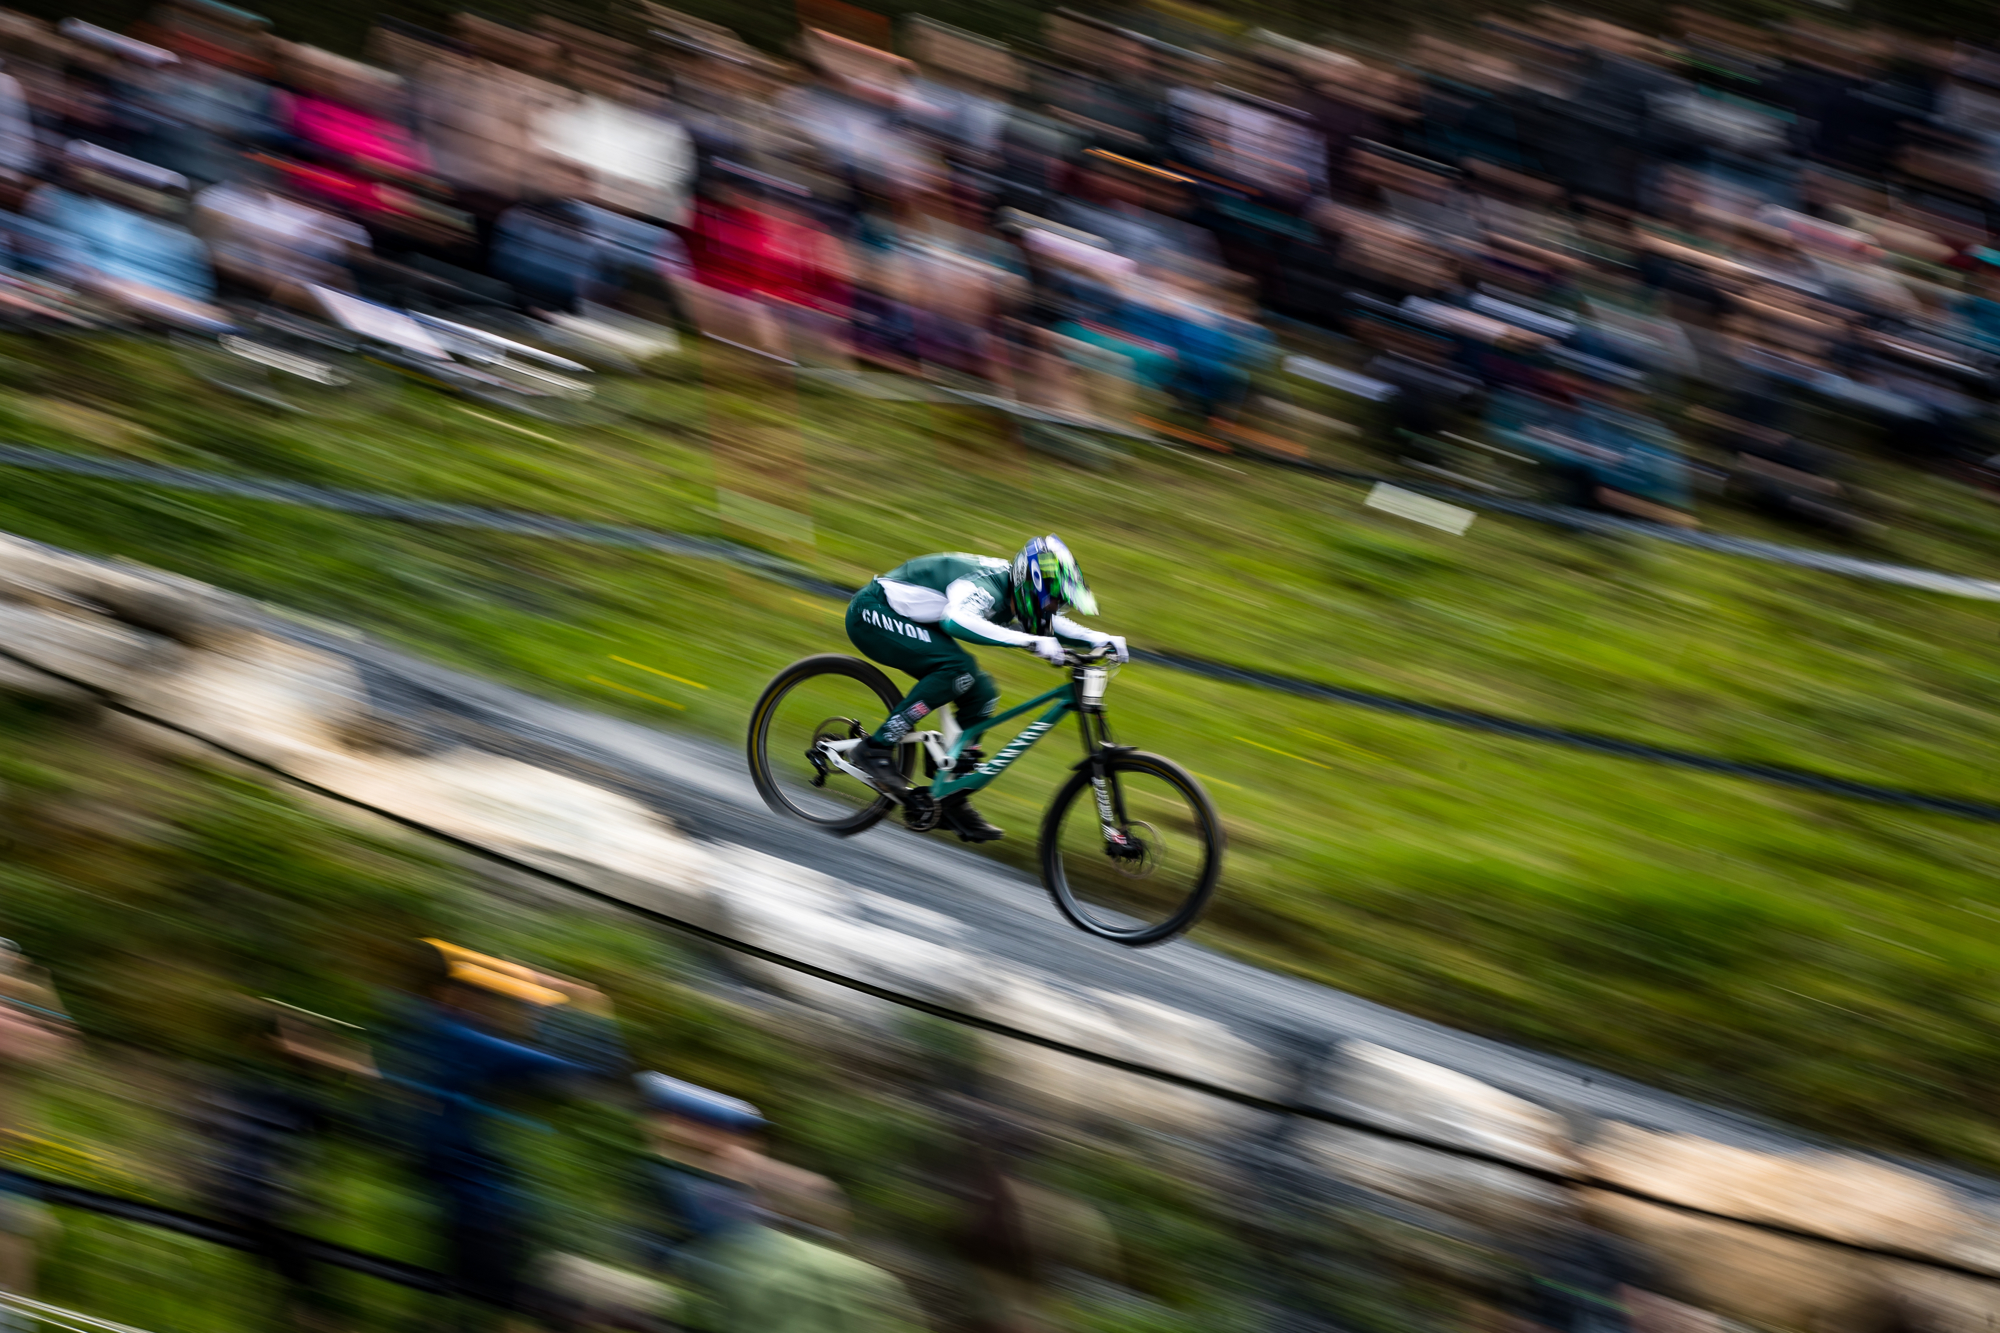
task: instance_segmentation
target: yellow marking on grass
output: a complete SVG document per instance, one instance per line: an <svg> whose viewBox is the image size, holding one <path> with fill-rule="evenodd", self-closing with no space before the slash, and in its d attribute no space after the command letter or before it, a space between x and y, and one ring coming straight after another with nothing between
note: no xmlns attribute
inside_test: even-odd
<svg viewBox="0 0 2000 1333"><path fill-rule="evenodd" d="M1320 768L1330 770L1332 766L1261 743L1239 735L1234 737L1234 739L1261 749Z"/></svg>
<svg viewBox="0 0 2000 1333"><path fill-rule="evenodd" d="M1345 748L1372 759L1387 762L1387 757L1341 738L1325 735L1301 728L1295 728L1295 733L1318 741Z"/></svg>
<svg viewBox="0 0 2000 1333"><path fill-rule="evenodd" d="M593 675L586 678L591 682L643 698L677 710L685 711L686 705L654 695L648 692L617 683L598 676Z"/></svg>
<svg viewBox="0 0 2000 1333"><path fill-rule="evenodd" d="M793 597L791 600L800 605L825 613L838 614L840 609L802 597Z"/></svg>
<svg viewBox="0 0 2000 1333"><path fill-rule="evenodd" d="M1232 782L1196 772L1194 776L1203 783L1210 783L1224 786L1239 790L1245 789L1240 785Z"/></svg>
<svg viewBox="0 0 2000 1333"><path fill-rule="evenodd" d="M609 660L654 674L673 681L696 688L706 690L710 686L616 655L610 655Z"/></svg>
<svg viewBox="0 0 2000 1333"><path fill-rule="evenodd" d="M566 447L564 441L499 417L492 416L469 408L460 408L467 415L484 422L517 432L547 443Z"/></svg>

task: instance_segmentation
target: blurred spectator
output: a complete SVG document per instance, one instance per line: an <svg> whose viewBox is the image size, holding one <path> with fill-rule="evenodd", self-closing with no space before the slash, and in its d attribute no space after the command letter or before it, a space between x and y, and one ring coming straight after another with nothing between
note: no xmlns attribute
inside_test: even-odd
<svg viewBox="0 0 2000 1333"><path fill-rule="evenodd" d="M456 1294L494 1310L530 1315L544 1303L528 1278L534 1246L530 1190L515 1166L501 1153L493 1122L512 1115L500 1105L528 1093L572 1090L580 1080L614 1074L625 1058L605 996L580 983L433 940L418 951L418 999L392 1065L396 1081L412 1093L418 1105L410 1131L419 1171L438 1199L445 1270Z"/></svg>
<svg viewBox="0 0 2000 1333"><path fill-rule="evenodd" d="M279 1323L311 1329L326 1323L325 1297L311 1258L299 1239L301 1178L315 1141L330 1127L334 1114L325 1090L329 1079L352 1076L374 1078L376 1071L366 1046L339 1032L332 1021L265 1000L245 1004L239 1016L238 1051L230 1076L210 1096L200 1120L211 1153L208 1189L210 1215L239 1233L249 1253L266 1265L279 1280Z"/></svg>
<svg viewBox="0 0 2000 1333"><path fill-rule="evenodd" d="M1493 438L1540 460L1567 502L1678 525L1691 524L1689 477L1676 440L1641 406L1642 377L1627 367L1583 354L1561 355L1548 396L1511 391L1495 396L1487 418Z"/></svg>
<svg viewBox="0 0 2000 1333"><path fill-rule="evenodd" d="M720 1233L707 1249L704 1276L707 1300L689 1325L700 1333L915 1333L925 1324L899 1280L852 1253L847 1241L848 1211L838 1191L826 1179L765 1158L757 1163L755 1179L758 1221Z"/></svg>
<svg viewBox="0 0 2000 1333"><path fill-rule="evenodd" d="M269 146L276 137L266 21L242 11L197 0L180 0L160 11L153 28L157 40L180 59L160 70L141 101L152 122L137 151L150 162L186 176L195 185L210 185L229 179L239 168L238 151L245 146Z"/></svg>
<svg viewBox="0 0 2000 1333"><path fill-rule="evenodd" d="M1055 220L1108 241L1114 252L1142 266L1163 267L1190 260L1213 265L1221 263L1221 254L1211 233L1184 220L1190 208L1187 190L1193 178L1103 150L1091 150L1081 158L1072 181L1072 195L1055 210Z"/></svg>
<svg viewBox="0 0 2000 1333"><path fill-rule="evenodd" d="M22 1107L24 1083L34 1072L57 1064L73 1051L72 1028L48 979L29 962L12 941L0 940L0 1134L25 1135ZM0 1185L0 1291L24 1297L33 1296L38 1237L54 1225L42 1206L13 1186ZM0 1308L0 1329L26 1331L31 1325Z"/></svg>
<svg viewBox="0 0 2000 1333"><path fill-rule="evenodd" d="M1007 373L997 339L1003 323L1024 297L1024 265L1012 246L983 229L974 209L954 207L956 201L939 192L918 196L914 216L880 257L895 270L891 289L904 295L910 318L910 350L919 362L982 379L1004 381Z"/></svg>
<svg viewBox="0 0 2000 1333"><path fill-rule="evenodd" d="M584 197L590 186L581 169L559 163L548 174L552 195L521 201L503 212L494 224L491 249L493 275L513 285L531 309L541 312L576 312L584 304L611 306L657 303L665 290L687 280L688 268L683 245L674 233L623 211L603 206Z"/></svg>
<svg viewBox="0 0 2000 1333"><path fill-rule="evenodd" d="M576 192L596 204L657 223L684 225L688 215L688 193L694 166L692 141L685 129L662 113L660 97L608 74L592 75L588 89L569 102L544 112L535 128L537 145L555 161L569 164L585 173L583 189Z"/></svg>
<svg viewBox="0 0 2000 1333"><path fill-rule="evenodd" d="M914 63L835 34L808 29L801 40L806 56L820 76L812 83L789 90L780 102L799 134L810 140L837 170L854 175L893 196L935 185L940 177L940 164L916 130L916 118L924 109L914 87Z"/></svg>
<svg viewBox="0 0 2000 1333"><path fill-rule="evenodd" d="M66 280L94 291L131 315L183 327L218 327L224 321L214 306L215 285L205 246L184 225L188 202L187 181L179 175L87 142L72 141L65 150L60 184L43 185L28 199L27 212L56 232L56 252L47 258L51 268Z"/></svg>
<svg viewBox="0 0 2000 1333"><path fill-rule="evenodd" d="M155 94L179 59L172 51L71 17L58 24L57 33L68 39L77 58L72 62L71 76L94 92L98 105L89 125L77 127L83 138L143 157L157 136L158 126L154 112Z"/></svg>
<svg viewBox="0 0 2000 1333"><path fill-rule="evenodd" d="M759 1216L754 1183L760 1158L760 1139L768 1123L752 1104L662 1074L648 1072L637 1077L649 1153L644 1172L647 1267L672 1272L688 1254L698 1255L732 1229L753 1225Z"/></svg>
<svg viewBox="0 0 2000 1333"><path fill-rule="evenodd" d="M382 178L409 180L422 176L428 166L428 154L392 116L402 97L401 81L387 72L307 46L280 42L277 49L286 66L292 90L278 97L277 125L289 135L300 156L325 164L338 164L363 174Z"/></svg>
<svg viewBox="0 0 2000 1333"><path fill-rule="evenodd" d="M2000 253L1982 249L1977 255L1977 264L1972 273L1971 292L1960 304L1960 314L1972 335L1989 351L2000 352Z"/></svg>
<svg viewBox="0 0 2000 1333"><path fill-rule="evenodd" d="M844 247L804 210L810 191L796 182L737 163L719 161L695 211L688 249L694 277L711 303L730 308L755 330L746 341L760 350L793 356L803 346L844 346L852 269Z"/></svg>
<svg viewBox="0 0 2000 1333"><path fill-rule="evenodd" d="M704 1333L892 1333L922 1326L907 1295L894 1278L845 1251L846 1207L831 1182L766 1157L758 1142L767 1126L758 1109L746 1102L656 1072L638 1076L651 1155L646 1176L650 1219L649 1258L691 1284L697 1296L687 1325Z"/></svg>
<svg viewBox="0 0 2000 1333"><path fill-rule="evenodd" d="M1116 1239L1103 1217L1082 1201L1048 1189L1026 1178L1037 1136L1017 1117L975 1097L954 1095L944 1098L942 1108L951 1127L950 1159L935 1168L958 1211L955 1225L944 1238L950 1250L973 1274L974 1302L970 1323L981 1333L1029 1333L1054 1326L1053 1311L1060 1281L1075 1274L1100 1284L1116 1284L1121 1276Z"/></svg>
<svg viewBox="0 0 2000 1333"><path fill-rule="evenodd" d="M274 298L294 305L305 303L304 288L313 285L352 287L352 260L369 249L369 236L360 225L273 188L245 179L211 186L193 197L193 228L209 245L217 273L228 283L262 298Z"/></svg>
<svg viewBox="0 0 2000 1333"><path fill-rule="evenodd" d="M0 177L16 196L24 189L27 179L33 175L39 165L39 157L24 91L19 80L9 73L0 73Z"/></svg>
<svg viewBox="0 0 2000 1333"><path fill-rule="evenodd" d="M1075 72L1052 75L1047 88L1051 113L1082 134L1087 145L1151 160L1166 145L1168 118L1164 88L1152 48L1142 35L1066 10L1048 19L1050 44L1076 64Z"/></svg>
<svg viewBox="0 0 2000 1333"><path fill-rule="evenodd" d="M545 155L537 148L536 128L542 117L570 100L559 86L534 72L550 67L559 49L554 41L470 15L458 16L458 42L428 34L402 42L397 48L410 66L411 98L417 129L438 174L455 186L457 203L476 220L482 247L490 237L492 223L505 209L522 198L545 190Z"/></svg>
<svg viewBox="0 0 2000 1333"><path fill-rule="evenodd" d="M1659 1294L1666 1283L1643 1252L1594 1224L1574 1191L1565 1191L1556 1216L1542 1234L1533 1238L1528 1258L1529 1285L1519 1312L1523 1326L1549 1333L1719 1333L1724 1324L1710 1313Z"/></svg>
<svg viewBox="0 0 2000 1333"><path fill-rule="evenodd" d="M532 309L572 313L585 299L601 299L606 273L598 242L589 229L583 211L591 207L574 196L583 186L582 173L572 171L548 177L555 192L549 197L528 199L510 206L495 220L490 248L490 264L494 275L513 285Z"/></svg>

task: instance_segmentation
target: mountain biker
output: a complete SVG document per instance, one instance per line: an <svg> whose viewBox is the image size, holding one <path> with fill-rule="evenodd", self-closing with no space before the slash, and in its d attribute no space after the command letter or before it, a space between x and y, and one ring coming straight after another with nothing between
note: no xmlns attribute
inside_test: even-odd
<svg viewBox="0 0 2000 1333"><path fill-rule="evenodd" d="M850 602L845 625L852 644L872 660L917 678L913 686L880 727L851 752L849 761L885 794L897 795L907 788L897 747L931 711L953 702L959 726L969 729L991 715L998 689L961 642L1024 648L1056 666L1064 663L1065 643L1110 647L1117 663L1130 658L1124 639L1076 624L1063 613L1096 614L1096 604L1073 555L1057 536L1032 538L1011 561L957 552L919 556L869 582ZM962 792L941 802L939 819L966 841L983 842L1002 837L1002 830L985 821ZM981 756L969 747L960 759L958 771L967 771Z"/></svg>

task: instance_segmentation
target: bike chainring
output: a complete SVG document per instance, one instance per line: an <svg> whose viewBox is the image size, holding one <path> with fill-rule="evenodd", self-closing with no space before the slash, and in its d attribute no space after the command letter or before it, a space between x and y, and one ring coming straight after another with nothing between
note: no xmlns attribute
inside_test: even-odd
<svg viewBox="0 0 2000 1333"><path fill-rule="evenodd" d="M926 832L936 828L940 818L939 804L928 792L921 789L913 789L903 794L904 822L906 827L915 832Z"/></svg>

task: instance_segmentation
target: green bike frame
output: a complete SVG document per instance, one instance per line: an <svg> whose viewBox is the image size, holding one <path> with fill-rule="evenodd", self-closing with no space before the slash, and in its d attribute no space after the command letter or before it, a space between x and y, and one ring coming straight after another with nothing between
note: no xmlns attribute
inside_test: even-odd
<svg viewBox="0 0 2000 1333"><path fill-rule="evenodd" d="M1102 713L1086 710L1080 701L1078 683L1074 676L1062 685L963 731L950 748L950 764L937 772L928 791L937 800L978 791L992 781L1072 712L1084 717L1086 751L1092 754L1110 742ZM1050 705L1047 711L1024 729L1001 750L966 774L953 776L950 770L955 767L964 751L989 730L1044 705ZM1095 735L1088 720L1094 715L1099 720Z"/></svg>

